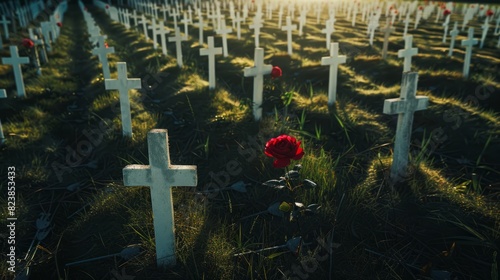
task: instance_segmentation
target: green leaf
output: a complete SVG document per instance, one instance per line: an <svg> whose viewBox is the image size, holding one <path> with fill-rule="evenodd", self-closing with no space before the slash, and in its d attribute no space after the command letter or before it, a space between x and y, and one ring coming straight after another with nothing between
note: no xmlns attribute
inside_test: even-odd
<svg viewBox="0 0 500 280"><path fill-rule="evenodd" d="M283 201L279 206L279 210L283 212L290 212L292 210L292 206L288 203L285 201Z"/></svg>
<svg viewBox="0 0 500 280"><path fill-rule="evenodd" d="M311 180L307 179L306 178L303 182L303 187L306 189L311 189L317 187L317 184Z"/></svg>
<svg viewBox="0 0 500 280"><path fill-rule="evenodd" d="M286 187L285 182L283 180L279 180L273 179L274 180L269 180L263 183L262 185L269 187L271 187L278 190L282 189Z"/></svg>

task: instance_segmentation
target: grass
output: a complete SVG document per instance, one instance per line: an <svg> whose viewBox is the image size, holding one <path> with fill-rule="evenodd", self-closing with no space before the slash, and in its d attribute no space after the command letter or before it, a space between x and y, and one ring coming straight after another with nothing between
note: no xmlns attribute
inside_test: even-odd
<svg viewBox="0 0 500 280"><path fill-rule="evenodd" d="M294 54L289 57L284 42L287 34L278 31L275 21L265 21L261 42L265 49L265 62L283 68L283 77L272 80L265 77L263 115L261 122L254 122L251 109L252 79L243 77L242 68L253 65L254 40L250 31L243 31L241 41L229 35L229 57L216 57L217 88L208 91L208 59L199 56L198 31L196 26L189 27L190 41L183 43L184 67L178 68L173 44L168 45L168 56L163 56L139 30L127 30L94 7L89 9L116 52L109 56L111 73L115 74L116 62L127 61L128 76L141 78L143 88L129 92L134 132L132 139L122 138L118 92L106 91L97 58L92 56L81 14L71 2L58 39L40 77L29 67L23 68L28 99L13 98L14 86L9 68L0 67L0 84L7 89L10 98L0 101L0 114L7 140L0 155L2 167L16 166L17 252L23 266L29 266L32 279L109 279L122 272L140 279L276 279L291 278L327 279L331 274L336 279L435 279L437 274L448 274L459 279L498 279L499 213L499 134L497 53L492 43L474 51L470 80L461 78L462 52L458 50L448 59L439 40L428 41L429 34L440 39L442 28L431 19L412 33L420 54L413 59L413 68L419 72L419 94L430 97L429 109L415 113L408 178L393 186L388 179L397 117L381 114L384 99L398 97L400 90L402 61L396 58L396 51L403 47L400 27L390 39L388 61L381 60L378 35L372 48L365 40L365 23L358 22L355 30L341 13L337 18L333 42L340 41L340 53L348 55L348 62L339 67L337 103L327 107L328 71L319 62L328 52L319 31L323 28L310 17L302 38L294 36ZM177 266L164 270L157 270L149 188L122 186L122 168L128 164L148 164L146 132L154 128L168 128L172 164L196 164L198 171L198 186L173 188L176 230ZM295 200L307 205L317 203L322 206L316 215L301 219L300 226L283 218L263 214L243 219L287 198L260 183L283 175L262 152L265 142L281 133L287 133L299 138L304 148L301 176L318 183L317 189L294 191ZM119 252L132 244L140 244L141 254L129 260L114 258L67 268L66 263ZM281 245L299 234L304 239L299 255L277 249L235 256L240 253ZM30 247L41 213L50 213L50 233ZM240 180L246 184L246 194L224 188ZM24 29L9 40L12 45L28 34ZM205 27L205 36L215 36L210 27ZM4 209L0 217L4 222L8 212ZM6 204L6 197L1 196L0 203ZM2 272L6 271L6 263L1 263ZM2 178L2 190L8 180ZM472 21L477 28L482 22Z"/></svg>

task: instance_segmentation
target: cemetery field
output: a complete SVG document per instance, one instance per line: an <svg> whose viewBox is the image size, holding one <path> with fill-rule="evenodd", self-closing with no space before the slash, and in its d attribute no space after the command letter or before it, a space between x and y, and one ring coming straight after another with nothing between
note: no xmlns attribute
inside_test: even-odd
<svg viewBox="0 0 500 280"><path fill-rule="evenodd" d="M488 33L483 47L473 46L468 79L462 73L466 51L460 42L467 39L468 29L461 31L462 13L451 13L450 30L456 20L460 29L452 57L448 56L450 35L443 44L443 18L436 23L434 14L408 30L419 53L412 57L411 71L418 73L417 96L428 96L428 107L414 112L407 174L397 181L390 179L398 114L383 114L385 100L401 97L404 61L397 52L405 48L403 17L392 25L395 29L388 37L387 59L382 58L386 17L383 12L371 46L366 23L359 13L354 24L339 7L331 43L338 43L338 54L346 56L346 61L338 66L335 103L329 107L329 65L322 65L322 58L330 55L322 30L329 15L325 5L318 24L314 7L309 12L301 36L292 31L292 55L288 53L287 32L278 27L278 7L273 10L271 20L265 12L259 38L265 64L281 67L282 77L263 76L262 118L256 122L253 113L254 78L244 76L244 68L254 66L254 30L249 28L256 10L250 10L238 40L235 28L227 36L228 55L215 55L215 88L209 89L209 59L199 51L207 46L207 36L214 36L215 48L223 45L204 9L203 46L199 41L200 32L195 11L186 41L181 42L183 67L178 66L175 42L167 43L167 55L148 38L133 18L130 29L110 18L108 9L82 2L114 53L107 54L111 79L118 79L118 62L125 62L129 79L140 78L140 88L129 91L133 137L123 136L119 91L106 89L102 68L89 37L85 16L77 1L70 1L56 39L39 75L33 65L22 65L26 98L19 98L12 66L0 63L0 89L7 90L7 98L0 99L0 116L6 141L0 148L2 227L8 229L10 215L8 186L15 182L15 235L16 273L8 271L9 263L1 261L2 279L14 279L19 273L18 279L497 279L500 241L500 50L497 46L498 34ZM131 164L150 165L148 131L167 128L171 164L197 166L197 187L177 186L173 187L176 265L161 269L157 265L150 187L124 186L123 168ZM267 141L284 133L299 139L305 154L286 168L274 168L272 159L263 152ZM3 41L2 57L10 57L9 45L18 45L20 56L29 56L29 50L19 43L29 34L22 28ZM303 186L292 190L278 181L286 172ZM468 24L480 39L484 17L476 16ZM2 255L12 251L8 231L2 231ZM232 27L228 7L222 7L227 27ZM174 37L172 16L164 21ZM44 20L42 15L28 25L34 27ZM186 35L181 15L178 20L181 33ZM292 23L298 25L299 3Z"/></svg>

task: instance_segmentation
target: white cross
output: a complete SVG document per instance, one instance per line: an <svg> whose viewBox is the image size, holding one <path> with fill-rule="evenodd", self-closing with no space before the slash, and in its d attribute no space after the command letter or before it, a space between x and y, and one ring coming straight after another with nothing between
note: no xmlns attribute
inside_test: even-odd
<svg viewBox="0 0 500 280"><path fill-rule="evenodd" d="M177 186L186 186L195 187L197 184L197 167L192 165L172 165L170 161L168 137L168 131L164 129L154 129L148 132L148 143L149 165L128 165L123 170L123 176L124 186L146 186L150 188L154 227L157 263L158 267L174 266L176 262L175 251L175 233L174 214L172 194L172 187Z"/></svg>
<svg viewBox="0 0 500 280"><path fill-rule="evenodd" d="M410 19L410 14L409 12L406 16L405 20L404 21L405 25L403 34L403 38L406 37L408 29L409 24L411 20Z"/></svg>
<svg viewBox="0 0 500 280"><path fill-rule="evenodd" d="M105 44L105 40L107 36L99 36L98 40L98 44L99 46L92 50L93 54L98 56L99 60L102 65L104 79L110 79L110 73L108 61L107 56L107 54L114 53L115 51L114 47L106 47Z"/></svg>
<svg viewBox="0 0 500 280"><path fill-rule="evenodd" d="M166 40L166 36L165 35L170 33L170 30L166 29L162 20L160 23L157 31L157 35L160 35L160 40L162 48L162 51L163 55L167 56Z"/></svg>
<svg viewBox="0 0 500 280"><path fill-rule="evenodd" d="M444 29L442 41L444 44L446 41L446 40L448 32L449 26L448 26L450 18L450 15L447 15L446 18L445 22L443 24Z"/></svg>
<svg viewBox="0 0 500 280"><path fill-rule="evenodd" d="M235 17L233 21L234 22L236 23L237 33L237 39L240 40L241 38L241 22L244 21L244 18L242 17L240 12L238 12Z"/></svg>
<svg viewBox="0 0 500 280"><path fill-rule="evenodd" d="M43 39L46 47L47 51L51 52L50 38L50 34L52 29L50 25L50 22L41 22L41 26Z"/></svg>
<svg viewBox="0 0 500 280"><path fill-rule="evenodd" d="M2 15L2 20L0 22L3 26L4 33L5 39L9 39L9 35L8 24L11 22L6 20L6 16L4 15Z"/></svg>
<svg viewBox="0 0 500 280"><path fill-rule="evenodd" d="M330 65L329 78L328 103L329 106L333 105L336 101L336 92L337 84L338 68L339 64L342 64L346 62L346 56L344 55L339 56L338 51L339 47L339 43L331 43L330 50L330 57L322 57L321 65L326 66Z"/></svg>
<svg viewBox="0 0 500 280"><path fill-rule="evenodd" d="M144 36L147 38L148 38L147 27L147 22L146 18L144 14L141 15L141 19L138 23L142 24Z"/></svg>
<svg viewBox="0 0 500 280"><path fill-rule="evenodd" d="M225 19L223 19L221 23L221 25L220 29L216 30L216 34L221 35L222 35L223 45L223 56L226 57L228 56L227 36L228 33L229 35L232 31L232 28L228 28L226 25Z"/></svg>
<svg viewBox="0 0 500 280"><path fill-rule="evenodd" d="M222 54L222 48L219 47L217 48L214 47L214 37L209 35L208 40L208 48L206 48L200 49L200 55L204 56L208 56L209 66L208 72L209 74L209 89L214 89L215 87L216 82L215 75L215 55L219 55Z"/></svg>
<svg viewBox="0 0 500 280"><path fill-rule="evenodd" d="M369 25L370 27L370 34L369 43L371 47L373 44L374 37L375 33L375 31L379 25L378 21L376 17L373 17L370 21Z"/></svg>
<svg viewBox="0 0 500 280"><path fill-rule="evenodd" d="M450 32L450 36L451 38L449 50L448 55L449 56L451 57L453 53L455 42L456 38L459 33L458 26L458 22L455 22L454 27Z"/></svg>
<svg viewBox="0 0 500 280"><path fill-rule="evenodd" d="M25 89L24 84L22 73L21 64L28 64L31 60L27 57L19 57L18 50L17 46L10 46L10 51L11 57L6 57L1 59L3 64L8 64L12 65L17 91L17 96L20 97L26 97Z"/></svg>
<svg viewBox="0 0 500 280"><path fill-rule="evenodd" d="M0 144L3 144L5 141L5 139L2 127L1 120L0 123ZM0 89L0 98L7 98L6 91L5 89Z"/></svg>
<svg viewBox="0 0 500 280"><path fill-rule="evenodd" d="M151 25L147 28L152 30L153 41L153 45L154 49L157 49L157 43L158 27L156 23L156 19L154 18L152 18Z"/></svg>
<svg viewBox="0 0 500 280"><path fill-rule="evenodd" d="M387 57L388 45L389 41L389 37L392 31L393 32L395 30L391 25L389 21L389 19L387 19L385 28L380 31L383 31L384 33L384 38L382 54L382 58L385 60Z"/></svg>
<svg viewBox="0 0 500 280"><path fill-rule="evenodd" d="M407 72L411 70L412 55L413 56L414 56L418 54L418 48L412 48L412 42L413 36L408 34L405 38L405 49L400 50L398 51L398 55L399 59L404 57L404 67L403 72Z"/></svg>
<svg viewBox="0 0 500 280"><path fill-rule="evenodd" d="M393 159L390 176L394 183L406 175L407 168L410 142L411 138L413 118L413 113L416 111L427 109L429 99L425 96L416 96L418 77L418 72L404 72L402 82L400 98L388 99L384 100L383 114L398 114L398 118L394 148Z"/></svg>
<svg viewBox="0 0 500 280"><path fill-rule="evenodd" d="M325 28L321 30L321 33L324 33L326 36L326 48L328 49L331 45L331 34L335 31L334 26L334 25L331 19L330 19L326 21L326 23Z"/></svg>
<svg viewBox="0 0 500 280"><path fill-rule="evenodd" d="M186 12L184 12L183 15L183 19L181 21L184 25L184 33L187 38L188 36L188 23L190 23L190 21L186 14Z"/></svg>
<svg viewBox="0 0 500 280"><path fill-rule="evenodd" d="M259 46L259 40L260 28L262 28L263 27L262 20L260 17L262 15L256 14L253 20L253 24L249 25L250 30L251 29L254 29L255 43L256 48L260 47Z"/></svg>
<svg viewBox="0 0 500 280"><path fill-rule="evenodd" d="M488 19L488 17L486 17L484 24L482 26L482 36L480 42L480 49L482 49L484 45L485 40L488 32L489 27L490 27Z"/></svg>
<svg viewBox="0 0 500 280"><path fill-rule="evenodd" d="M203 38L204 24L203 17L199 17L198 19L199 35L199 44L200 46L203 45L204 37Z"/></svg>
<svg viewBox="0 0 500 280"><path fill-rule="evenodd" d="M286 19L286 25L282 27L281 28L282 31L287 31L287 50L289 55L291 56L293 52L292 45L292 31L297 29L297 25L296 24L292 25L290 16L287 16Z"/></svg>
<svg viewBox="0 0 500 280"><path fill-rule="evenodd" d="M468 34L468 39L466 40L462 40L461 45L466 47L465 57L464 59L463 76L468 79L469 74L470 64L472 53L472 49L474 45L478 44L478 40L474 38L474 29L473 27L469 27Z"/></svg>
<svg viewBox="0 0 500 280"><path fill-rule="evenodd" d="M271 73L272 69L272 65L268 65L264 64L264 48L255 48L254 61L254 67L244 67L244 77L254 77L253 90L253 114L256 121L260 121L262 114L262 103L263 81L263 76Z"/></svg>
<svg viewBox="0 0 500 280"><path fill-rule="evenodd" d="M181 42L183 41L187 41L187 38L182 36L181 36L179 27L175 28L175 36L173 37L169 37L168 40L170 42L175 42L176 44L176 53L177 63L180 68L182 68L183 67L182 54Z"/></svg>
<svg viewBox="0 0 500 280"><path fill-rule="evenodd" d="M130 108L130 103L128 93L129 89L137 89L141 88L141 79L135 78L131 79L127 78L127 67L125 62L118 62L117 65L118 75L118 79L105 79L105 86L106 90L119 90L122 125L123 136L132 137L132 126Z"/></svg>
<svg viewBox="0 0 500 280"><path fill-rule="evenodd" d="M297 35L302 36L303 34L303 28L306 23L306 17L307 15L305 11L301 11L299 18L299 34Z"/></svg>

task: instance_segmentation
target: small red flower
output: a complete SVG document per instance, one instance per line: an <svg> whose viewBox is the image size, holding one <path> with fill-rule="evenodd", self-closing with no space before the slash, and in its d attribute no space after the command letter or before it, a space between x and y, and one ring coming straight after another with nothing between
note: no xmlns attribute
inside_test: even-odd
<svg viewBox="0 0 500 280"><path fill-rule="evenodd" d="M282 76L282 72L281 68L277 66L273 66L271 73L271 77L274 79L275 78L281 77Z"/></svg>
<svg viewBox="0 0 500 280"><path fill-rule="evenodd" d="M294 160L298 160L302 158L304 154L303 150L300 146L301 142L295 138L291 136L287 135L282 135L271 139L266 143L265 147L264 152L266 156L276 158L272 165L276 168L283 168L290 165L292 159Z"/></svg>
<svg viewBox="0 0 500 280"><path fill-rule="evenodd" d="M489 9L488 9L486 13L486 16L490 17L494 15L494 14L493 10Z"/></svg>
<svg viewBox="0 0 500 280"><path fill-rule="evenodd" d="M420 5L418 9L420 10L423 10L423 7L421 6Z"/></svg>
<svg viewBox="0 0 500 280"><path fill-rule="evenodd" d="M104 42L105 49L106 48L110 47L109 46L107 42Z"/></svg>
<svg viewBox="0 0 500 280"><path fill-rule="evenodd" d="M34 43L31 39L27 38L23 38L25 39L22 39L21 43L23 47L28 48L32 48L34 47Z"/></svg>
<svg viewBox="0 0 500 280"><path fill-rule="evenodd" d="M105 9L109 9L109 5L104 6L107 8Z"/></svg>
<svg viewBox="0 0 500 280"><path fill-rule="evenodd" d="M444 10L443 14L445 17L451 14L451 11L447 9L445 10Z"/></svg>
<svg viewBox="0 0 500 280"><path fill-rule="evenodd" d="M56 25L61 28L62 27L62 23L61 22L57 22Z"/></svg>

